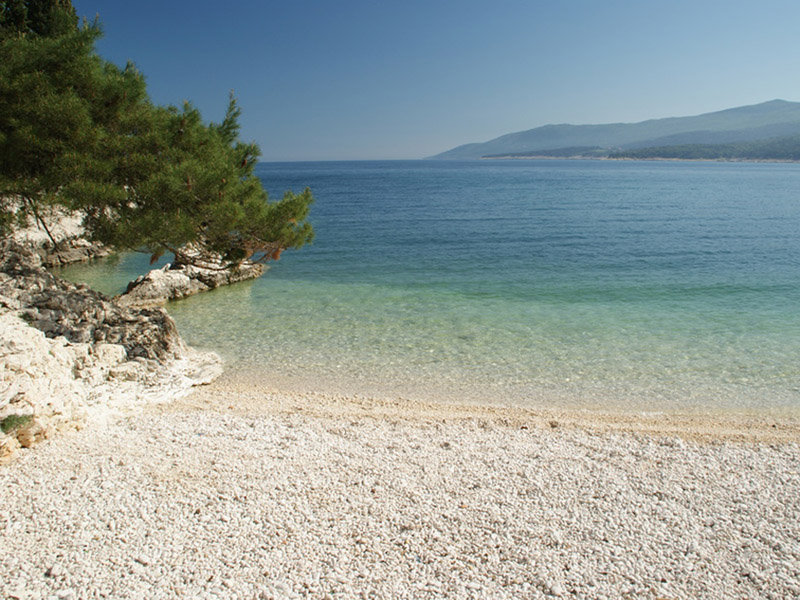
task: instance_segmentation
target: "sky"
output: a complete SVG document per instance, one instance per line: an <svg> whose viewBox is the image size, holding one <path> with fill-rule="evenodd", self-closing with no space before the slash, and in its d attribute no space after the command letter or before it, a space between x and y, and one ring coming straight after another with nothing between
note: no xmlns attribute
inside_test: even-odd
<svg viewBox="0 0 800 600"><path fill-rule="evenodd" d="M692 115L776 99L800 101L800 3L795 0L482 0L240 0L235 3L201 0L72 0L80 16L99 18L105 34L97 49L103 57L122 66L130 59L145 75L152 100L160 104L193 103L209 121L221 121L232 89L242 109L242 139L259 143L266 161L311 160L420 159L468 142L482 142L504 134L554 123L634 122L652 118Z"/></svg>

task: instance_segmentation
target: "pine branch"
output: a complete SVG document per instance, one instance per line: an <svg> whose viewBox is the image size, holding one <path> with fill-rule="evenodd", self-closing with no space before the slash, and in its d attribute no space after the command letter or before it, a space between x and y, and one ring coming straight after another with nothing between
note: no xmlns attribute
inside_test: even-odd
<svg viewBox="0 0 800 600"><path fill-rule="evenodd" d="M27 196L22 196L28 204L33 214L36 221L43 228L47 235L50 239L53 245L53 249L56 250L58 247L58 243L47 226L45 222L40 215L37 209L35 201L31 197Z"/></svg>

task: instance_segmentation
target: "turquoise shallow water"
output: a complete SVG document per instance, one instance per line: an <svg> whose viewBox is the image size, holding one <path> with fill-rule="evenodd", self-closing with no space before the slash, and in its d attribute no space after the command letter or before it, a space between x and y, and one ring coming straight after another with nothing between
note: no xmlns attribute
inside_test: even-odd
<svg viewBox="0 0 800 600"><path fill-rule="evenodd" d="M481 161L460 163L391 161L385 162L260 164L258 171L272 197L310 185L317 199L312 218L318 236L313 246L284 255L263 278L171 304L169 309L189 343L218 350L232 367L287 387L486 402L636 410L743 410L800 412L800 165L578 161ZM65 274L112 293L147 268L145 256L129 255L117 262L71 267Z"/></svg>

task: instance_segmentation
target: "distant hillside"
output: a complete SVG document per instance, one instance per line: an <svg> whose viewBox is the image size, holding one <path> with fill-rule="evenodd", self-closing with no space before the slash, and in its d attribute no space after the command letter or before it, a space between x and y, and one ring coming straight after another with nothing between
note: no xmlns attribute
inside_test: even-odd
<svg viewBox="0 0 800 600"><path fill-rule="evenodd" d="M535 150L525 152L510 154L487 155L481 158L536 158L540 157L545 158L577 158L608 157L610 150L596 146L580 146L575 147Z"/></svg>
<svg viewBox="0 0 800 600"><path fill-rule="evenodd" d="M431 157L435 159L476 159L488 156L531 154L535 151L550 151L560 149L595 147L614 151L670 145L699 144L715 144L745 142L780 136L800 134L800 103L780 100L773 101L694 116L657 119L634 123L621 123L598 125L548 125L526 131L507 134L486 142L463 145Z"/></svg>
<svg viewBox="0 0 800 600"><path fill-rule="evenodd" d="M693 144L661 146L609 153L609 158L652 159L714 160L771 160L800 161L800 135L749 142L745 142L725 144Z"/></svg>

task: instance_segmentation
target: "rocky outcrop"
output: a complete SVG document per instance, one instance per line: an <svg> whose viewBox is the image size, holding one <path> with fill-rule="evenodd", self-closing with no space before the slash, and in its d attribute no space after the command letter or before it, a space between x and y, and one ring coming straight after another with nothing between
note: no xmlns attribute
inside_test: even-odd
<svg viewBox="0 0 800 600"><path fill-rule="evenodd" d="M39 257L18 244L10 243L3 246L3 255L0 259L0 305L15 311L25 321L51 338L62 336L70 343L102 343L121 344L131 358L141 357L163 361L179 355L183 344L172 319L162 310L135 310L117 305L105 296L84 286L70 283L41 268Z"/></svg>
<svg viewBox="0 0 800 600"><path fill-rule="evenodd" d="M178 263L168 264L159 269L155 269L131 282L124 293L114 299L119 305L131 307L150 307L164 305L167 301L185 297L221 286L259 277L267 270L263 264L245 262L234 269L222 268L221 263L214 264L204 267L191 264L182 264Z"/></svg>
<svg viewBox="0 0 800 600"><path fill-rule="evenodd" d="M195 260L183 263L176 261L161 268L155 269L131 282L124 293L114 298L118 305L133 308L147 308L161 306L167 302L226 285L259 277L268 269L262 264L246 261L234 268L229 268L220 260L201 260L199 253L190 248L183 248L184 255ZM14 233L14 241L39 257L37 264L50 268L107 256L112 252L109 248L101 244L87 240L81 217L59 208L43 209L42 218L44 223L31 219L28 226Z"/></svg>
<svg viewBox="0 0 800 600"><path fill-rule="evenodd" d="M16 231L12 239L0 240L0 463L12 455L20 446L27 447L55 431L124 412L141 403L168 400L187 392L192 386L209 382L221 373L221 360L213 353L200 353L184 345L170 316L159 306L170 300L259 276L267 269L261 264L245 263L235 269L224 269L221 261L208 263L205 268L194 264L173 264L153 271L131 283L125 293L113 300L86 287L62 280L44 269L107 255L109 249L86 240L80 218L57 208L40 213L45 222L34 221L26 228Z"/></svg>
<svg viewBox="0 0 800 600"><path fill-rule="evenodd" d="M44 269L41 255L14 241L0 241L0 423L7 431L0 433L0 460L9 456L20 446L27 446L61 428L81 425L89 420L106 418L142 403L169 399L186 392L194 385L210 381L221 372L221 361L215 354L194 352L183 343L171 318L163 309L138 310L117 305L99 292L61 280Z"/></svg>
<svg viewBox="0 0 800 600"><path fill-rule="evenodd" d="M112 253L108 247L98 243L88 241L85 237L85 231L80 217L58 209L52 209L42 216L46 223L47 230L42 224L32 220L27 227L16 231L14 235L14 240L40 256L42 264L48 268L61 266L77 262L84 262L92 259L106 256Z"/></svg>

